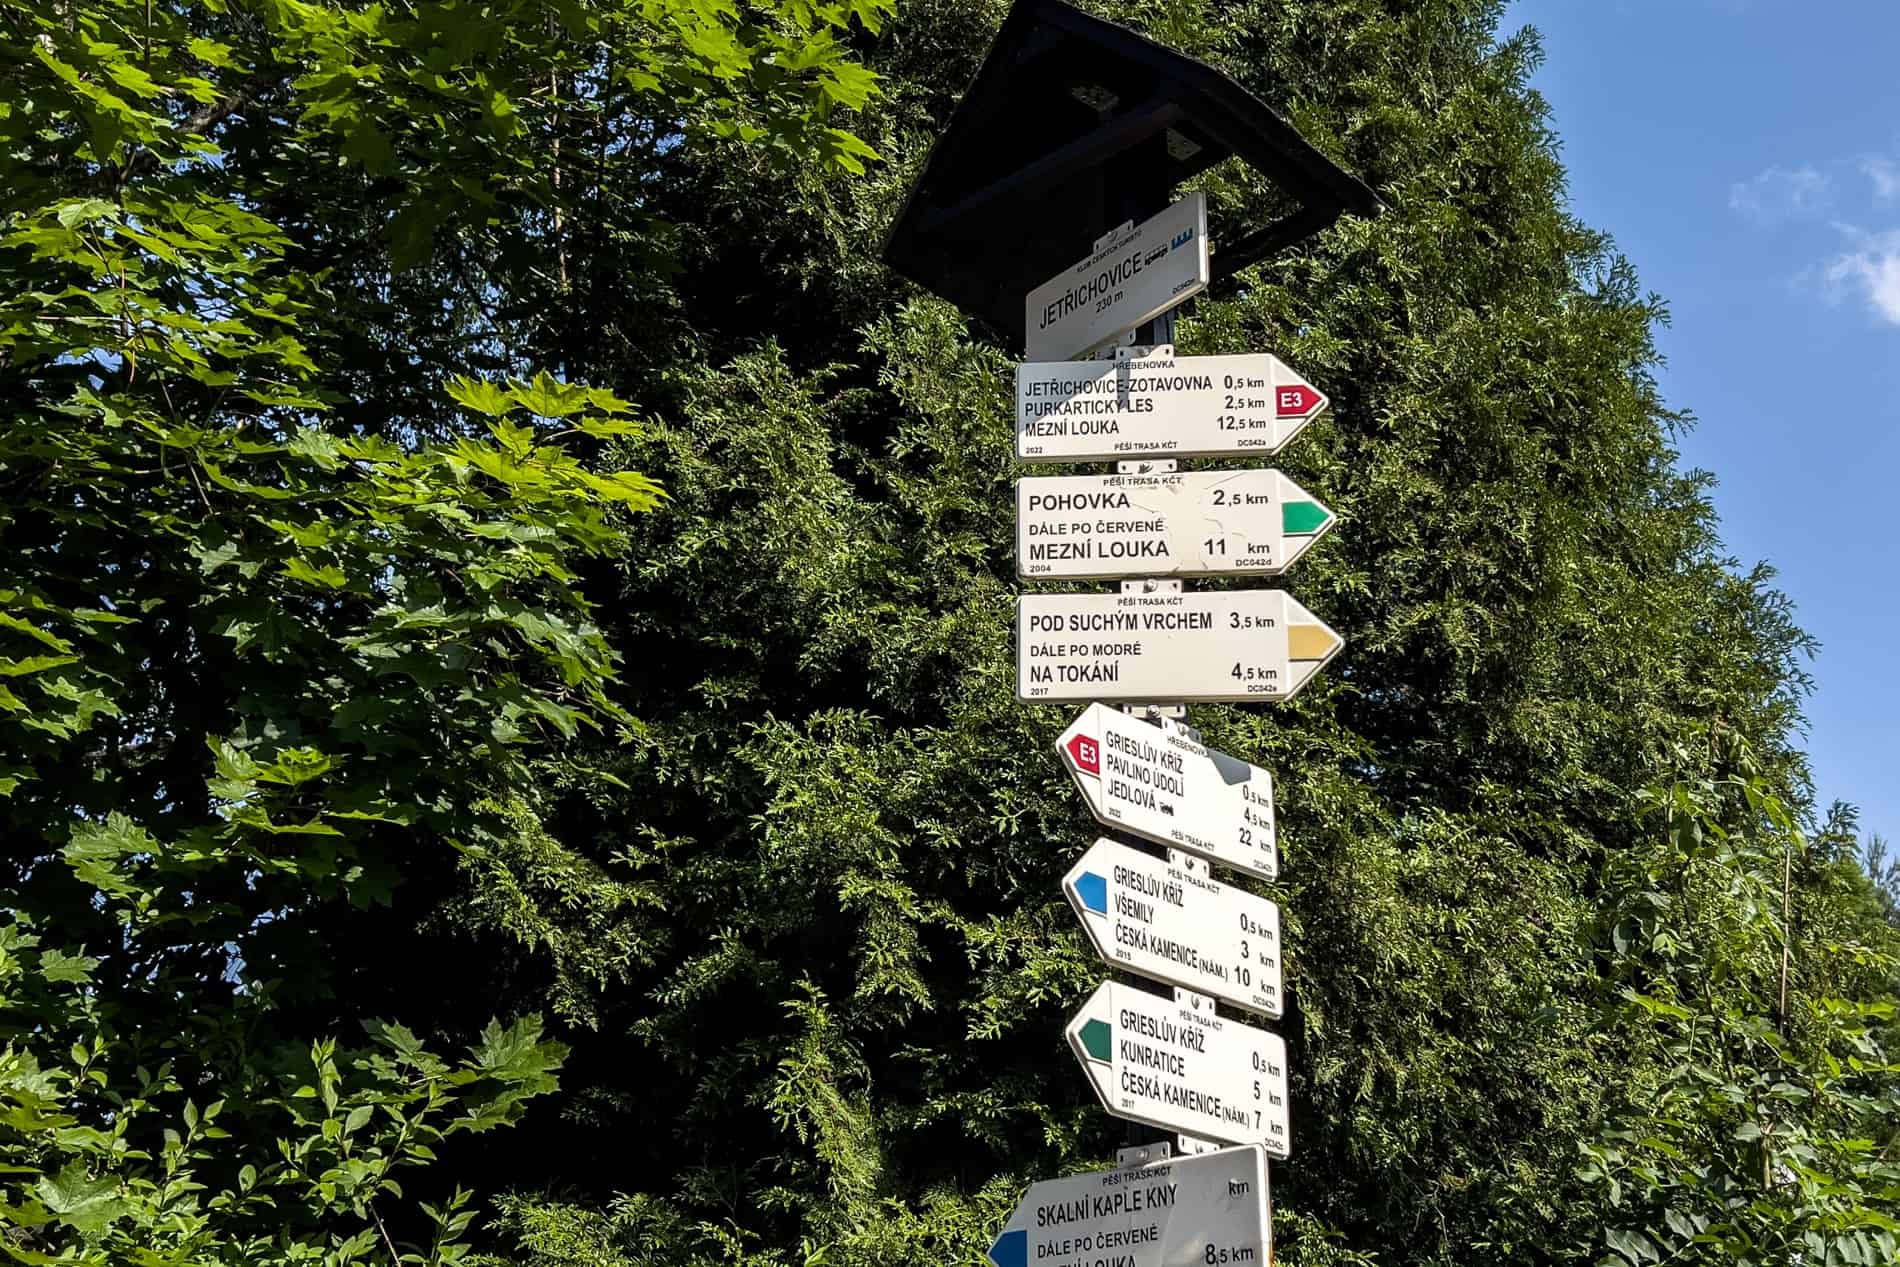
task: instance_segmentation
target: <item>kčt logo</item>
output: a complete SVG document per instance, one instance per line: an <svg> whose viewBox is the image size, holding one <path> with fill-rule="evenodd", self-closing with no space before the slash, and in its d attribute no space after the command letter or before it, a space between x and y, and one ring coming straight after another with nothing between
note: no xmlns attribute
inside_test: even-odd
<svg viewBox="0 0 1900 1267"><path fill-rule="evenodd" d="M1084 773L1100 776L1100 754L1098 741L1091 737L1077 734L1068 744L1068 750L1078 769Z"/></svg>
<svg viewBox="0 0 1900 1267"><path fill-rule="evenodd" d="M1175 235L1172 239L1170 249L1178 248L1193 239L1196 231L1194 227L1190 226Z"/></svg>

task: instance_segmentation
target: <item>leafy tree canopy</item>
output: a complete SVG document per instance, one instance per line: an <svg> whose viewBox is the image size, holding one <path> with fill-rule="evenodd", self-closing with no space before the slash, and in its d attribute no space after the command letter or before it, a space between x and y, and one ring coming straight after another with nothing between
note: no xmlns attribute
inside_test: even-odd
<svg viewBox="0 0 1900 1267"><path fill-rule="evenodd" d="M876 264L879 239L1007 6L978 2L64 5L1 4L0 275L1 780L7 839L0 966L0 1177L20 1261L869 1264L972 1262L1027 1181L1103 1163L1123 1137L1077 1077L1059 1026L1101 975L1056 886L1094 830L1050 749L1069 712L1012 698L1011 359L987 333ZM1894 1256L1893 908L1860 867L1850 816L1815 812L1797 742L1805 640L1766 573L1723 552L1702 475L1679 470L1651 332L1665 313L1604 236L1569 216L1529 33L1500 36L1495 0L1090 6L1236 75L1393 204L1253 268L1183 322L1184 352L1272 349L1328 390L1336 407L1278 462L1343 520L1286 584L1349 639L1346 654L1292 706L1196 709L1209 743L1272 769L1281 801L1289 1007L1295 1158L1274 1168L1276 1260L1294 1264L1884 1263ZM1204 184L1243 219L1262 191L1221 167Z"/></svg>
<svg viewBox="0 0 1900 1267"><path fill-rule="evenodd" d="M494 262L578 208L546 155L586 128L642 128L671 150L724 142L778 165L857 171L873 151L836 123L876 90L842 39L882 10L720 4L330 5L291 2L0 6L0 446L0 810L10 848L0 866L0 1146L6 1254L20 1263L452 1262L468 1251L469 1191L436 1166L413 1202L397 1174L435 1161L446 1140L513 1122L527 1099L552 1092L564 1048L543 1037L535 1000L495 998L420 1037L347 979L350 950L400 922L402 884L453 881L460 859L520 830L511 817L539 767L581 734L622 742L632 720L609 691L622 666L578 584L581 561L623 550L628 516L661 503L653 480L599 457L602 446L642 431L629 402L571 375L469 353L407 359L401 400L366 384L349 349L411 320L389 292L426 258ZM423 1037L470 1043L462 1060L435 1055Z"/></svg>

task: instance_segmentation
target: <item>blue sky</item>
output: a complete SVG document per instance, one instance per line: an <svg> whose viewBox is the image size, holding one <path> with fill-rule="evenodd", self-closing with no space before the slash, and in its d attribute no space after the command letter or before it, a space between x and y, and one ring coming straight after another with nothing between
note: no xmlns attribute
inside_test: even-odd
<svg viewBox="0 0 1900 1267"><path fill-rule="evenodd" d="M1900 449L1900 5L1864 0L1514 0L1500 34L1533 25L1543 36L1546 60L1533 83L1549 102L1568 175L1572 211L1608 234L1670 308L1673 324L1659 332L1666 400L1700 419L1682 443L1685 464L1714 472L1725 543L1743 564L1770 562L1803 627L1820 640L1807 740L1821 802L1845 799L1860 806L1863 828L1900 843Z"/></svg>

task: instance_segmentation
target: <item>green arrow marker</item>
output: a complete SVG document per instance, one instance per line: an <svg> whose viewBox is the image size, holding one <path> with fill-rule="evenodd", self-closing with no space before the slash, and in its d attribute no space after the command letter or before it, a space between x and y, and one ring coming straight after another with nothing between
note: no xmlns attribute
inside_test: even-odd
<svg viewBox="0 0 1900 1267"><path fill-rule="evenodd" d="M1301 535L1316 533L1329 522L1332 517L1329 511L1317 502L1298 500L1282 502L1283 531L1288 534Z"/></svg>
<svg viewBox="0 0 1900 1267"><path fill-rule="evenodd" d="M1093 1059L1104 1062L1110 1062L1112 1054L1112 1026L1107 1022L1096 1019L1092 1019L1084 1023L1079 1032L1079 1036L1085 1052Z"/></svg>

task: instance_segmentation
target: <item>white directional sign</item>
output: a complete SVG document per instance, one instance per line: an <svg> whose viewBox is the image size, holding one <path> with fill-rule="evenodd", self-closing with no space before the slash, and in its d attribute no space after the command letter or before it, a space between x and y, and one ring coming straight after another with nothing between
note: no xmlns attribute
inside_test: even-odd
<svg viewBox="0 0 1900 1267"><path fill-rule="evenodd" d="M1278 862L1272 780L1268 771L1199 744L1171 721L1155 726L1102 704L1091 704L1057 740L1061 756L1097 820L1141 838L1168 845L1230 868L1271 880L1278 876Z"/></svg>
<svg viewBox="0 0 1900 1267"><path fill-rule="evenodd" d="M1145 456L1181 457L1276 453L1328 407L1329 398L1270 353L1179 358L1165 343L1136 358L1019 364L1017 374L1017 457L1033 463L1123 459Z"/></svg>
<svg viewBox="0 0 1900 1267"><path fill-rule="evenodd" d="M1280 701L1295 695L1344 644L1337 634L1283 591L1248 590L1210 593L1025 594L1018 597L1018 696L1024 700L1199 701Z"/></svg>
<svg viewBox="0 0 1900 1267"><path fill-rule="evenodd" d="M1231 1267L1267 1267L1271 1234L1265 1157L1259 1147L1238 1147L1116 1170L1094 1172L1032 1184L987 1255L994 1267L1191 1267L1213 1264Z"/></svg>
<svg viewBox="0 0 1900 1267"><path fill-rule="evenodd" d="M1191 871L1106 839L1098 839L1062 882L1064 891L1098 953L1106 962L1145 977L1176 985L1273 1017L1282 1015L1279 907L1273 902L1209 878L1204 868Z"/></svg>
<svg viewBox="0 0 1900 1267"><path fill-rule="evenodd" d="M1277 575L1291 566L1335 522L1332 513L1279 471L1259 469L1138 475L1097 475L1025 478L1017 482L1017 568L1024 579L1250 574Z"/></svg>
<svg viewBox="0 0 1900 1267"><path fill-rule="evenodd" d="M1140 224L1105 237L1091 255L1029 292L1025 299L1026 354L1030 360L1058 360L1080 354L1152 319L1205 288L1210 278L1205 195L1197 191Z"/></svg>
<svg viewBox="0 0 1900 1267"><path fill-rule="evenodd" d="M1132 986L1110 981L1101 985L1067 1027L1066 1036L1105 1108L1115 1116L1223 1142L1262 1144L1271 1156L1288 1157L1290 1140L1285 1045L1278 1035L1202 1012Z"/></svg>

